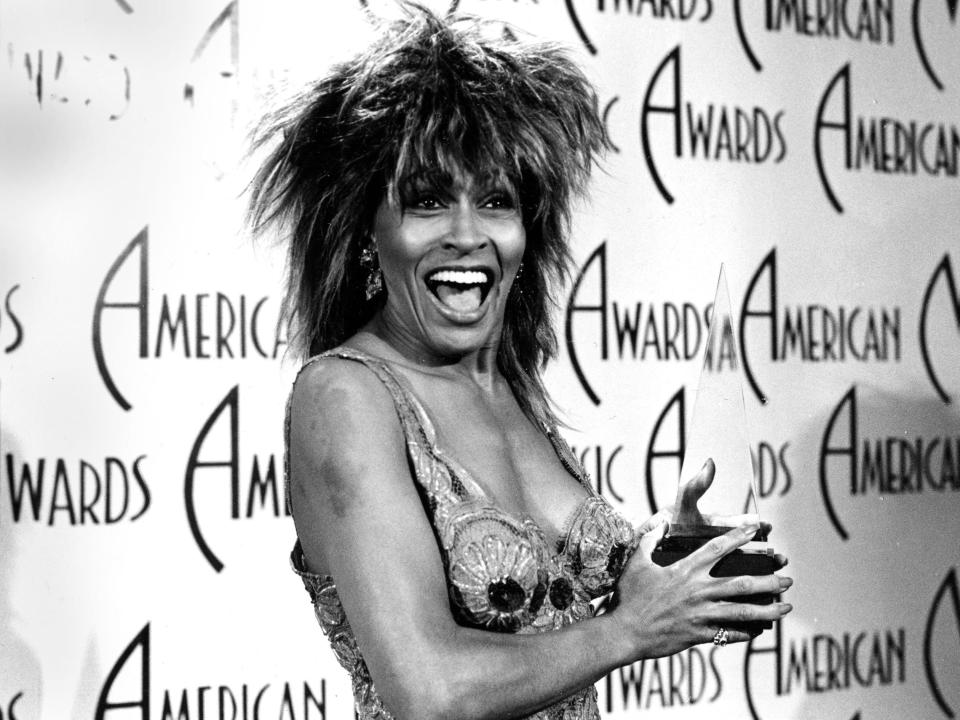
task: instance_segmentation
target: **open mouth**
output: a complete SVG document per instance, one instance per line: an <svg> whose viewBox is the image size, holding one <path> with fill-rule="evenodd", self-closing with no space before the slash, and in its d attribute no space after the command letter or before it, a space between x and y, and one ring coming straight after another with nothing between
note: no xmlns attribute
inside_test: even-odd
<svg viewBox="0 0 960 720"><path fill-rule="evenodd" d="M473 269L469 270L453 269L441 269L429 273L425 279L427 287L442 305L457 313L466 313L476 311L484 302L493 284L492 273L486 269Z"/></svg>

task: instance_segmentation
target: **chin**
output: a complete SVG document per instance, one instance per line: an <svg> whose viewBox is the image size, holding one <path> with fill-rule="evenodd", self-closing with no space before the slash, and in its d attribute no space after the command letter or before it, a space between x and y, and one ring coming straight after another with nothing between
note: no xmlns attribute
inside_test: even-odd
<svg viewBox="0 0 960 720"><path fill-rule="evenodd" d="M435 334L427 338L427 343L440 357L457 358L481 351L486 348L495 347L499 344L500 332L495 334L475 328L451 328Z"/></svg>
<svg viewBox="0 0 960 720"><path fill-rule="evenodd" d="M462 356L488 348L496 348L500 341L504 319L504 309L498 301L498 294L492 293L480 307L473 311L461 315L432 298L433 312L428 311L429 320L425 326L426 337L424 339L428 347L444 357Z"/></svg>

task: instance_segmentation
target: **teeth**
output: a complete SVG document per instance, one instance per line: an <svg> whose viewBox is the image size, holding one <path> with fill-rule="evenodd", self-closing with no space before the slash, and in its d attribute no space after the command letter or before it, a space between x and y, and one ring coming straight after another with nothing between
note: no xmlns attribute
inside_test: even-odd
<svg viewBox="0 0 960 720"><path fill-rule="evenodd" d="M462 313L472 312L478 309L482 304L487 291L490 279L486 272L478 270L461 270L445 269L436 271L427 276L427 283L429 288L441 303L455 311Z"/></svg>
<svg viewBox="0 0 960 720"><path fill-rule="evenodd" d="M431 275L429 278L431 282L440 283L452 283L470 285L474 285L486 283L487 277L485 273L478 271L442 270Z"/></svg>

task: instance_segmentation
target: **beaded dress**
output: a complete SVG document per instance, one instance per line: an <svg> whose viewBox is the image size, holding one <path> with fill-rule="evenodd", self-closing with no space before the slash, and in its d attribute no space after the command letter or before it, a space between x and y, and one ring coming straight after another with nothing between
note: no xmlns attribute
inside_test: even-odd
<svg viewBox="0 0 960 720"><path fill-rule="evenodd" d="M436 431L420 402L384 361L359 351L342 348L309 359L303 368L323 357L336 357L364 363L390 391L402 428L414 480L440 545L452 612L458 623L495 632L532 633L551 631L593 616L590 601L610 592L636 543L633 527L597 494L566 443L553 427L543 427L564 467L587 489L587 495L574 512L560 538L553 544L530 516L511 513L496 507L466 470L436 444ZM309 595L318 621L340 664L350 673L357 716L362 720L389 720L393 718L379 698L339 598L333 577L308 572L298 540L290 558ZM528 720L583 720L599 718L595 688L590 686L530 716ZM285 433L287 445L285 468L289 503L289 433L290 411L288 402Z"/></svg>

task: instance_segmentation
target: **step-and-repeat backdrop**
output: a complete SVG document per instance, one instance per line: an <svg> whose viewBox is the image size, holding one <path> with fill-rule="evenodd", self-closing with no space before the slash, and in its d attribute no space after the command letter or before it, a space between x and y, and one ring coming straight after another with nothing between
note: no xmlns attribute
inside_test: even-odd
<svg viewBox="0 0 960 720"><path fill-rule="evenodd" d="M673 499L699 374L698 362L721 262L729 278L761 513L775 524L773 546L790 557L795 613L748 646L704 647L618 669L597 684L605 718L960 718L960 20L957 0L446 0L432 5L491 16L568 45L597 85L613 148L575 219L575 273L556 313L564 350L547 377L572 429L568 436L602 494L637 521ZM0 1L0 719L193 720L348 719L353 713L348 683L316 625L306 595L286 564L294 533L281 498L282 406L295 368L278 322L283 250L267 239L253 243L243 225L243 191L253 164L243 160L245 134L265 107L370 39L374 20L397 12L387 0Z"/></svg>

